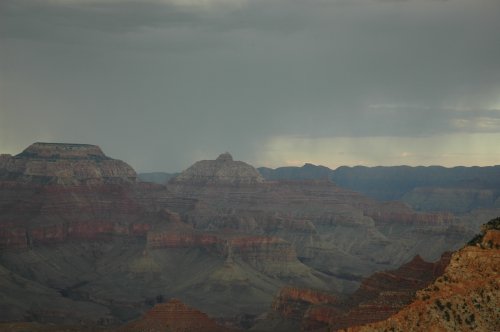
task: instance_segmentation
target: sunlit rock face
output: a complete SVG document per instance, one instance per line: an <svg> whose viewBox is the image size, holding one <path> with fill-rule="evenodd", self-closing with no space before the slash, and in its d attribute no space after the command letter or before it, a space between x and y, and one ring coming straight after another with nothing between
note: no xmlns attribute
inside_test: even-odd
<svg viewBox="0 0 500 332"><path fill-rule="evenodd" d="M122 161L113 159L105 155L99 147L94 145L59 143L33 143L21 153L15 156L9 156L3 155L0 159L0 180L14 180L27 182L63 184L67 185L111 183L132 182L136 181L136 172L129 165Z"/></svg>
<svg viewBox="0 0 500 332"><path fill-rule="evenodd" d="M500 331L500 263L500 219L496 218L484 225L481 234L475 238L466 246L456 252L451 256L450 263L446 268L443 275L430 285L417 293L416 299L409 305L396 314L381 322L346 329L350 332L365 331Z"/></svg>
<svg viewBox="0 0 500 332"><path fill-rule="evenodd" d="M206 185L215 184L238 185L247 185L261 183L265 180L256 169L250 165L241 161L234 161L232 157L229 153L224 153L214 160L203 160L197 162L177 176L171 180L171 183L178 184Z"/></svg>
<svg viewBox="0 0 500 332"><path fill-rule="evenodd" d="M297 330L306 331L328 330L333 331L355 325L383 320L396 313L411 302L414 298L416 291L427 286L442 274L450 259L450 253L445 253L440 260L434 263L426 262L417 256L411 261L395 270L378 272L363 280L358 290L349 296L335 296L328 292L305 288L296 288L286 287L281 290L273 302L272 309L269 314L269 326L272 321L294 322Z"/></svg>

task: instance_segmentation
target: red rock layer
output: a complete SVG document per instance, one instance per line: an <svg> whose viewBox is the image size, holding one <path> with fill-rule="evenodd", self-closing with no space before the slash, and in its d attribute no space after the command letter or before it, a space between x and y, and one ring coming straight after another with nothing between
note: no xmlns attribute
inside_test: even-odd
<svg viewBox="0 0 500 332"><path fill-rule="evenodd" d="M434 263L425 262L418 256L408 263L396 270L376 273L363 281L359 289L347 299L341 301L330 295L324 293L304 290L297 290L285 288L278 296L273 305L273 310L283 318L297 320L302 322L302 329L306 331L324 328L335 330L351 326L355 324L373 322L385 319L398 311L410 302L414 297L417 290L426 286L443 273L444 269L449 262L450 254L446 253L438 262Z"/></svg>
<svg viewBox="0 0 500 332"><path fill-rule="evenodd" d="M0 248L26 248L33 245L57 243L70 239L95 239L102 235L118 235L145 236L150 229L153 222L160 218L156 215L147 215L145 207L135 201L133 189L127 185L107 184L92 186L37 185L6 182L0 183L0 192L3 196L0 200Z"/></svg>
<svg viewBox="0 0 500 332"><path fill-rule="evenodd" d="M408 263L396 270L376 273L363 281L360 287L345 304L346 311L342 314L332 315L328 317L327 322L330 329L334 330L350 326L354 324L373 322L384 319L395 313L409 303L414 297L417 290L426 286L442 274L450 259L450 253L445 253L440 260L434 263L429 263L424 261L418 256ZM325 322L325 317L320 314L317 318L313 310L308 316L304 326L316 326L315 321Z"/></svg>
<svg viewBox="0 0 500 332"><path fill-rule="evenodd" d="M173 299L166 303L157 304L140 319L128 324L118 330L120 332L137 331L160 332L191 332L195 331L214 332L220 332L231 331L230 329L217 325L215 320L209 318L206 314L199 311L184 304L180 300Z"/></svg>
<svg viewBox="0 0 500 332"><path fill-rule="evenodd" d="M418 292L416 300L403 309L386 320L380 322L358 327L352 327L345 330L349 332L374 331L500 331L500 229L488 229L483 235L482 239L474 245L467 246L452 255L450 263L444 274L428 287Z"/></svg>

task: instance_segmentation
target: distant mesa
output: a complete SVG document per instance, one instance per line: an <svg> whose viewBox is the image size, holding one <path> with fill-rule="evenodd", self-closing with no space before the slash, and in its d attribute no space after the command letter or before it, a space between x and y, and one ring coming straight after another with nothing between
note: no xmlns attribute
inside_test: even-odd
<svg viewBox="0 0 500 332"><path fill-rule="evenodd" d="M28 147L21 153L15 157L26 158L51 159L111 159L104 154L99 146L86 144L64 143L54 143L36 142Z"/></svg>
<svg viewBox="0 0 500 332"><path fill-rule="evenodd" d="M70 185L87 184L136 182L136 173L131 166L122 161L113 159L105 155L99 146L85 144L36 142L16 156L2 155L0 159L0 180L13 180L40 183L53 183Z"/></svg>
<svg viewBox="0 0 500 332"><path fill-rule="evenodd" d="M253 166L241 161L234 161L232 155L226 152L220 155L214 160L203 160L197 162L170 181L171 184L183 184L198 185L217 184L240 185L248 185L261 183L265 181L263 177Z"/></svg>

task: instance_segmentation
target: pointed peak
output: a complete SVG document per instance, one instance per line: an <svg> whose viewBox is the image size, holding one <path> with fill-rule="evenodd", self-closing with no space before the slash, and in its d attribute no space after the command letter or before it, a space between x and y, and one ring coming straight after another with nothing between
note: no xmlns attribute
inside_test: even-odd
<svg viewBox="0 0 500 332"><path fill-rule="evenodd" d="M217 159L215 160L220 161L233 161L233 158L230 153L226 152L221 154L217 157Z"/></svg>

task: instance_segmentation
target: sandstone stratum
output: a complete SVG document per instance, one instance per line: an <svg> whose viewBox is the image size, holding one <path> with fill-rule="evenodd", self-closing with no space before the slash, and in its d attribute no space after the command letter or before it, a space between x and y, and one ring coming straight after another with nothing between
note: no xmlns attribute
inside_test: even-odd
<svg viewBox="0 0 500 332"><path fill-rule="evenodd" d="M411 289L409 279L430 281L419 272L427 269L445 252L457 249L475 234L465 225L462 217L443 212L418 212L401 202L381 202L341 187L328 180L274 181L266 180L249 164L234 160L227 152L215 159L197 162L164 185L137 181L135 171L128 164L105 155L99 147L85 144L35 143L19 154L0 157L0 322L27 322L113 328L142 317L156 305L175 298L228 326L251 327L265 315L283 288L284 299L282 307L300 317L303 310L317 310L307 325L333 326L320 309L341 303L360 287L370 286L381 290L359 297L359 304L368 302L381 320L391 313L384 306L388 299L407 299L405 291L383 290L385 282ZM405 276L379 274L380 283L367 284L366 278L375 272L397 270L402 264L410 264ZM350 311L343 307L339 315L349 316ZM293 309L296 301L307 303ZM307 324L297 317L296 324ZM351 317L365 317L360 313Z"/></svg>

